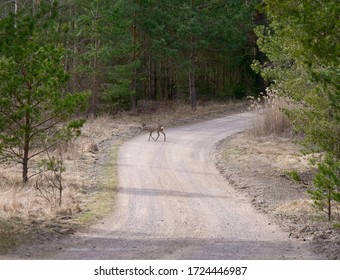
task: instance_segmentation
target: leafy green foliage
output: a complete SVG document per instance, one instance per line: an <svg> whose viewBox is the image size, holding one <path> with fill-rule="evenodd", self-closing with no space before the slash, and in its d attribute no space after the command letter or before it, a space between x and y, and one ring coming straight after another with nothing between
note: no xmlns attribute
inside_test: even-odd
<svg viewBox="0 0 340 280"><path fill-rule="evenodd" d="M269 26L260 26L256 28L259 48L267 55L268 61L262 65L258 62L254 62L253 69L260 72L262 76L271 83L270 88L274 89L282 95L291 98L295 104L294 109L285 110L297 131L302 132L305 136L304 144L311 151L327 152L327 156L324 162L319 165L319 170L314 181L317 190L310 192L315 203L320 209L326 208L330 219L331 215L331 202L339 203L339 170L340 148L340 107L339 74L339 22L338 18L339 6L336 0L319 1L311 0L300 1L286 0L282 1L276 0L264 0L261 8L266 14L269 20Z"/></svg>
<svg viewBox="0 0 340 280"><path fill-rule="evenodd" d="M218 0L213 1L197 0L193 2L186 0L161 1L115 0L92 1L88 0L77 0L75 1L60 1L60 12L58 16L59 32L67 49L66 66L72 74L69 86L74 90L91 89L90 107L96 109L109 108L113 112L129 108L131 98L160 100L165 99L188 99L188 77L190 72L195 75L198 97L204 99L242 98L255 88L255 75L249 67L255 49L252 17L255 1L236 0L232 1Z"/></svg>
<svg viewBox="0 0 340 280"><path fill-rule="evenodd" d="M301 182L301 179L299 173L295 170L291 170L293 171L289 171L285 172L286 176L287 176L291 179L296 182Z"/></svg>
<svg viewBox="0 0 340 280"><path fill-rule="evenodd" d="M52 206L58 204L60 208L62 204L63 191L66 187L63 180L63 174L66 170L62 157L57 158L51 155L46 150L47 157L41 160L39 166L39 171L38 178L35 183L35 188L43 198L47 200Z"/></svg>
<svg viewBox="0 0 340 280"><path fill-rule="evenodd" d="M338 88L339 82L339 50L337 46L340 34L336 1L316 1L310 0L299 2L288 0L282 1L264 0L264 9L270 21L269 27L259 26L256 30L258 37L258 44L260 48L267 56L269 61L262 66L258 63L254 63L254 68L260 71L262 76L268 80L272 81L271 87L276 89L283 95L291 97L298 105L296 110L291 110L288 114L297 130L306 134L306 145L332 153L338 158L340 157L340 146L339 142L340 136L340 96Z"/></svg>
<svg viewBox="0 0 340 280"><path fill-rule="evenodd" d="M163 51L163 57L169 53L174 55L170 57L178 72L185 78L179 82L187 84L187 79L188 71L194 72L197 78L196 83L198 95L204 98L241 98L246 95L248 91L254 87L254 76L249 67L250 61L253 54L253 48L251 40L253 25L252 18L255 1L250 1L247 5L242 1L218 1L195 1L195 6L192 8L190 1L177 1L172 8L171 18L167 22L163 23L164 29L168 32L168 36L164 36L164 32L159 34L163 35L163 40L168 52L164 52L165 48L156 50L158 53Z"/></svg>
<svg viewBox="0 0 340 280"><path fill-rule="evenodd" d="M132 78L136 70L141 65L137 56L133 57L133 53L138 49L138 42L133 41L132 29L134 18L137 17L136 12L136 1L112 1L108 0L102 1L77 0L72 2L62 1L60 8L63 12L63 16L59 20L63 25L70 26L64 34L62 39L68 49L68 56L67 63L73 75L69 85L74 89L91 89L91 93L89 108L89 113L96 113L104 107L113 112L124 109L128 109L131 97L136 94L132 84Z"/></svg>
<svg viewBox="0 0 340 280"><path fill-rule="evenodd" d="M0 40L0 149L0 155L3 160L15 160L23 165L23 182L28 181L28 164L29 160L61 142L79 134L79 130L84 121L69 121L76 112L86 109L88 93L66 93L64 89L69 77L63 67L64 51L63 46L54 44L48 42L48 31L54 28L51 22L54 14L52 10L42 7L41 11L34 16L21 13L15 15L15 25L13 15L0 21L0 31L4 40ZM47 40L45 44L43 38Z"/></svg>
<svg viewBox="0 0 340 280"><path fill-rule="evenodd" d="M318 164L318 172L314 178L315 190L308 190L308 192L311 196L314 201L314 206L318 209L326 212L330 221L332 218L332 205L340 203L340 161L334 159L334 157L328 154L322 163Z"/></svg>

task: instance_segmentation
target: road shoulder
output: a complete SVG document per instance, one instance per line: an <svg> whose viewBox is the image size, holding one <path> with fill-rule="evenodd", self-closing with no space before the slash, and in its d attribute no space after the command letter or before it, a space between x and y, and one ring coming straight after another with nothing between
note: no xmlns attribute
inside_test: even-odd
<svg viewBox="0 0 340 280"><path fill-rule="evenodd" d="M234 188L246 196L257 210L268 215L273 222L278 224L288 233L290 237L311 243L313 250L318 254L326 255L328 259L340 259L340 231L333 228L333 224L328 222L324 214L314 210L309 196L305 191L312 185L313 170L308 163L308 157L301 154L298 146L290 138L270 137L256 137L247 132L243 132L220 141L216 147L215 164L219 171ZM294 170L300 174L301 182L294 182L287 174Z"/></svg>

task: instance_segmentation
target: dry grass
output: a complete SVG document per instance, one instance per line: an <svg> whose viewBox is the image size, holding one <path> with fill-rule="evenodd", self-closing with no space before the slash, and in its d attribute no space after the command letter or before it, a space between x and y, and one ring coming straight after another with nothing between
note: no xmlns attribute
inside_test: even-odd
<svg viewBox="0 0 340 280"><path fill-rule="evenodd" d="M21 181L21 166L13 164L0 165L0 251L5 250L15 244L20 243L24 236L37 230L41 232L47 232L57 234L61 232L66 232L65 226L52 228L50 227L62 221L68 220L69 224L66 228L76 228L81 222L90 220L82 217L88 217L90 212L94 215L100 215L100 211L96 211L92 205L97 197L97 187L103 194L103 187L94 176L94 171L90 168L97 163L97 155L93 148L93 144L97 145L103 141L110 138L113 133L120 133L123 125L114 121L112 117L106 116L88 120L84 127L82 136L75 140L57 148L57 149L50 154L57 157L61 154L66 170L63 174L63 184L65 188L62 195L62 207L58 207L58 194L54 188L54 194L49 186L42 186L42 194L34 187L38 176L32 177L27 185L23 185ZM41 159L37 158L31 161L31 174L37 171L37 163ZM49 200L45 199L48 195Z"/></svg>
<svg viewBox="0 0 340 280"><path fill-rule="evenodd" d="M213 102L199 103L196 110L192 110L191 106L187 104L172 102L164 102L144 101L140 101L140 107L136 115L140 117L140 123L158 123L162 124L166 126L183 124L189 122L197 121L208 118L221 115L239 111L245 108L245 102L231 102L223 103Z"/></svg>
<svg viewBox="0 0 340 280"><path fill-rule="evenodd" d="M33 187L37 177L32 177L28 185L23 186L21 182L21 166L14 164L0 165L0 252L22 241L24 236L31 235L32 231L57 234L68 233L70 228L75 228L80 225L88 223L108 213L113 211L113 201L115 197L115 187L117 186L116 165L117 151L122 141L141 132L141 123L160 123L165 126L176 125L228 114L244 109L244 103L219 103L199 104L196 111L191 110L190 105L164 102L151 102L141 101L138 112L122 112L114 116L105 115L94 118L90 117L83 127L81 136L75 140L61 146L50 154L62 158L66 170L63 174L63 183L65 187L63 191L62 207L57 207L57 193L55 199L48 201ZM31 172L37 171L39 159L37 158L31 161Z"/></svg>
<svg viewBox="0 0 340 280"><path fill-rule="evenodd" d="M283 214L287 216L293 216L298 217L302 220L303 219L310 221L310 223L317 221L321 224L321 223L328 224L327 216L326 212L319 211L319 209L315 209L312 199L300 199L298 200L293 200L286 203L281 204L280 206L275 208L274 214ZM334 204L332 209L333 213L333 218L332 222L336 223L336 222L340 221L340 208L338 204Z"/></svg>
<svg viewBox="0 0 340 280"><path fill-rule="evenodd" d="M255 120L254 118L253 128L252 132L257 136L261 136L276 135L280 136L285 135L291 135L293 130L291 122L283 111L286 109L292 109L294 106L290 99L286 97L279 96L277 92L267 89L266 94L261 94L261 96L256 99L250 96L251 104L250 109L254 109L257 113Z"/></svg>

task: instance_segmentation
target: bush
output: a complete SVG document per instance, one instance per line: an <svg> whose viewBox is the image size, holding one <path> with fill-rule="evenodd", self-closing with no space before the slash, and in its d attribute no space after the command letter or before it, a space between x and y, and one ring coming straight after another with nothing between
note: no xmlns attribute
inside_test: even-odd
<svg viewBox="0 0 340 280"><path fill-rule="evenodd" d="M323 162L317 165L319 170L314 179L315 190L308 190L308 192L311 196L314 202L314 206L319 210L326 212L328 216L330 222L333 218L333 208L339 208L340 204L340 161L335 159L334 157L329 154L327 154Z"/></svg>
<svg viewBox="0 0 340 280"><path fill-rule="evenodd" d="M251 99L251 104L250 108L255 109L257 114L253 124L253 131L257 136L280 135L287 135L291 134L293 130L292 125L289 119L286 115L284 111L292 107L290 100L286 97L282 97L276 92L267 88L266 94L261 93L260 97L257 98L251 97L248 98Z"/></svg>

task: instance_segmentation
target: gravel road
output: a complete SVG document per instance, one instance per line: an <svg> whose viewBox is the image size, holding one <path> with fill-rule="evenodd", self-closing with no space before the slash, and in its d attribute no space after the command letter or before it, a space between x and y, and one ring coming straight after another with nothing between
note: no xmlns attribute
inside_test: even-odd
<svg viewBox="0 0 340 280"><path fill-rule="evenodd" d="M162 134L157 142L148 141L148 135L144 133L126 142L121 146L118 162L119 185L114 213L87 229L48 246L41 246L41 250L34 250L28 253L30 258L49 259L318 259L319 257L311 252L308 242L293 240L284 232L264 215L256 211L248 200L232 188L219 173L214 165L214 145L223 138L248 128L252 117L249 112L194 124L165 129L167 141L163 142Z"/></svg>

